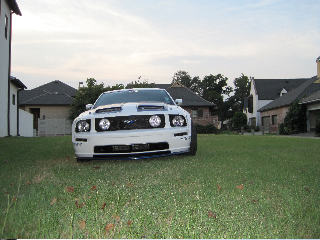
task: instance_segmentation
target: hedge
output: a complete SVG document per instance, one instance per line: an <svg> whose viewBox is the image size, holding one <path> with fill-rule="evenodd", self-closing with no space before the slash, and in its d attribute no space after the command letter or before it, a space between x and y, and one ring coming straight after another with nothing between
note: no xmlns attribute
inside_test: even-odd
<svg viewBox="0 0 320 240"><path fill-rule="evenodd" d="M197 134L207 134L212 133L216 134L220 131L215 127L216 126L212 124L204 125L206 126L196 124L195 126L197 131Z"/></svg>

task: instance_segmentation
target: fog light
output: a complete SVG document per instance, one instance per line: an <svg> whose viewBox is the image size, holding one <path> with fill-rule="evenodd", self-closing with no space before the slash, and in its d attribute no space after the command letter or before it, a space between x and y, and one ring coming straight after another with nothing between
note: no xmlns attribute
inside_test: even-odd
<svg viewBox="0 0 320 240"><path fill-rule="evenodd" d="M158 115L154 115L152 116L151 116L149 120L149 124L153 127L159 127L161 123L161 119Z"/></svg>
<svg viewBox="0 0 320 240"><path fill-rule="evenodd" d="M179 116L175 116L172 120L172 125L176 127L179 126L183 126L185 121L184 118L185 117Z"/></svg>
<svg viewBox="0 0 320 240"><path fill-rule="evenodd" d="M102 130L108 130L110 127L110 121L107 119L102 119L101 121L100 119L99 126Z"/></svg>
<svg viewBox="0 0 320 240"><path fill-rule="evenodd" d="M77 124L78 133L79 132L86 132L90 130L90 126L88 122L86 121L79 121Z"/></svg>

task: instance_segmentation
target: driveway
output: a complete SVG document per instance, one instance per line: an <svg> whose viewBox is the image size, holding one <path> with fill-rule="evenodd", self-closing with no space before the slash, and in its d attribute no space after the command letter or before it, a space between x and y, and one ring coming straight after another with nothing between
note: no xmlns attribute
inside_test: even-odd
<svg viewBox="0 0 320 240"><path fill-rule="evenodd" d="M285 137L295 137L310 138L319 138L320 140L320 137L315 137L315 132L313 131L309 132L296 134L286 135L280 135L278 136ZM262 135L262 134L261 130L260 132L255 132L254 135ZM244 135L252 135L252 133L244 133Z"/></svg>
<svg viewBox="0 0 320 240"><path fill-rule="evenodd" d="M287 135L283 135L281 136L296 137L311 138L318 138L320 139L319 137L315 137L315 132L313 131L309 132L296 134Z"/></svg>

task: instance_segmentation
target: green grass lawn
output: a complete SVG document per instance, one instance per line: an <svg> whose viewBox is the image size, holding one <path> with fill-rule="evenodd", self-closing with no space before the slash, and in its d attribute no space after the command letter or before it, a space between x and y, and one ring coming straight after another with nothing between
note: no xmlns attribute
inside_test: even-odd
<svg viewBox="0 0 320 240"><path fill-rule="evenodd" d="M0 138L0 238L7 238L320 238L320 166L319 139L310 139L269 136L213 135L198 135L198 151L195 157L178 156L143 160L121 161L95 161L79 163L75 160L70 136L50 138Z"/></svg>

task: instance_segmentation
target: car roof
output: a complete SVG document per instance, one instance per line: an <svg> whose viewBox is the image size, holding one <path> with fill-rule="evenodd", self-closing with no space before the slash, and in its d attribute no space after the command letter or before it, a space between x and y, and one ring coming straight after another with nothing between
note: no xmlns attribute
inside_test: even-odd
<svg viewBox="0 0 320 240"><path fill-rule="evenodd" d="M115 90L107 91L104 93L113 92L117 92L130 91L134 90L135 91L143 91L150 90L155 91L153 90L158 90L162 91L162 90L166 91L165 89L155 88L132 88L128 89L123 89Z"/></svg>

